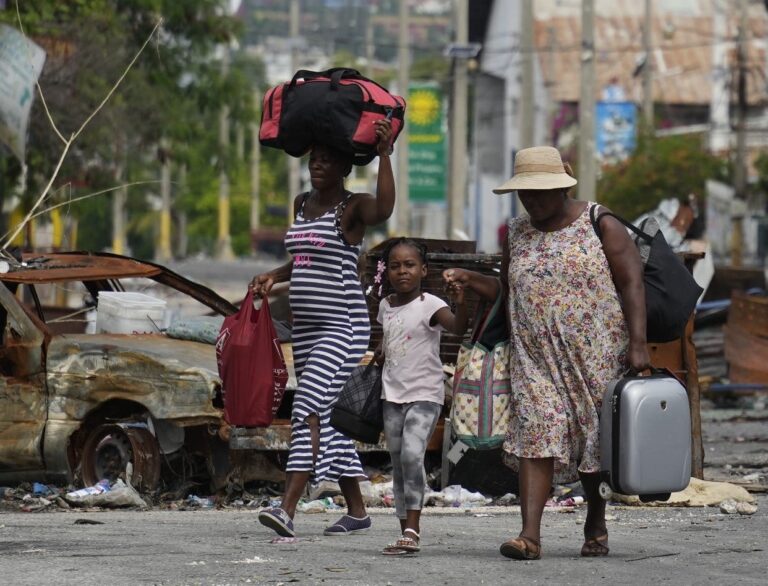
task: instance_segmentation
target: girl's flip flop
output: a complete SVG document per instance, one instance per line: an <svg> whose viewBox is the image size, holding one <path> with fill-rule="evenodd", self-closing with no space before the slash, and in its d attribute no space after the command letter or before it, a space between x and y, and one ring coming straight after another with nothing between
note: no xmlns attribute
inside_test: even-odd
<svg viewBox="0 0 768 586"><path fill-rule="evenodd" d="M420 551L419 538L419 534L415 531L411 529L406 529L402 537L397 540L394 544L387 545L382 552L383 555L397 555L412 554ZM415 538L404 536L406 532L413 534Z"/></svg>

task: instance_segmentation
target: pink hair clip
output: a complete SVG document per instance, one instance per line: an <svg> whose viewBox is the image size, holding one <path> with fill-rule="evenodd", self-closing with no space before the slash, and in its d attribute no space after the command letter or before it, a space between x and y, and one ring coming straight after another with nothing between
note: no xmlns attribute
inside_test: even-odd
<svg viewBox="0 0 768 586"><path fill-rule="evenodd" d="M383 288L383 274L386 269L386 266L383 260L378 260L377 265L377 271L374 277L374 283L379 285L377 292L379 298L382 294Z"/></svg>

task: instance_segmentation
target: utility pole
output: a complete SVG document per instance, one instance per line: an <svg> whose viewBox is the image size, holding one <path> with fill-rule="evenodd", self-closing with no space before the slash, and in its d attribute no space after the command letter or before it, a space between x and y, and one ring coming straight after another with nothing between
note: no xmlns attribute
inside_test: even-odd
<svg viewBox="0 0 768 586"><path fill-rule="evenodd" d="M747 165L746 132L748 103L747 98L747 48L748 0L739 0L739 17L737 59L737 111L738 109L736 156L734 175L734 186L736 199L733 203L732 210L731 261L734 266L741 266L743 258L743 243L744 239L743 218L747 211Z"/></svg>
<svg viewBox="0 0 768 586"><path fill-rule="evenodd" d="M521 97L520 120L520 149L534 146L534 65L533 20L533 0L521 0L521 26L520 33L521 55Z"/></svg>
<svg viewBox="0 0 768 586"><path fill-rule="evenodd" d="M453 58L453 99L451 115L450 152L450 181L449 222L447 234L448 239L457 238L457 233L465 232L465 223L464 219L467 184L467 146L466 142L468 93L467 83L468 75L467 59L461 58ZM455 41L460 47L468 44L468 0L455 0Z"/></svg>
<svg viewBox="0 0 768 586"><path fill-rule="evenodd" d="M127 154L127 140L124 134L120 134L116 141L114 156L117 162L115 170L115 182L119 186L112 196L112 252L116 254L126 254L127 250L126 239L125 207L127 202L127 195L128 189L124 182ZM74 246L74 241L70 244Z"/></svg>
<svg viewBox="0 0 768 586"><path fill-rule="evenodd" d="M169 144L167 138L163 137L160 142L159 155L161 166L161 179L160 183L161 195L160 226L160 231L159 246L156 252L156 258L159 263L167 263L172 259L171 238L171 161Z"/></svg>
<svg viewBox="0 0 768 586"><path fill-rule="evenodd" d="M746 122L748 105L747 100L747 37L748 15L748 0L740 0L739 7L740 12L739 19L737 57L737 84L737 108L738 112L736 162L734 178L735 184L736 197L742 200L746 199L746 185L747 181L746 160Z"/></svg>
<svg viewBox="0 0 768 586"><path fill-rule="evenodd" d="M176 248L177 258L186 258L188 251L187 218L187 212L183 209L177 210L178 224L177 244ZM179 176L177 193L182 195L186 192L187 186L187 164L183 162L179 165L178 172Z"/></svg>
<svg viewBox="0 0 768 586"><path fill-rule="evenodd" d="M555 57L557 49L557 39L554 27L548 27L548 49L549 53L547 58L548 64L549 79L546 80L547 96L549 103L547 119L547 135L552 146L555 146L555 119L557 112L557 103L553 95L556 84L555 79Z"/></svg>
<svg viewBox="0 0 768 586"><path fill-rule="evenodd" d="M653 84L653 66L654 60L652 44L652 25L653 21L652 8L652 0L645 0L645 9L643 33L643 41L645 56L645 62L643 66L642 77L643 99L643 120L644 132L648 133L648 136L652 136L654 128L654 107Z"/></svg>
<svg viewBox="0 0 768 586"><path fill-rule="evenodd" d="M290 31L289 31L291 42L291 64L292 76L299 68L299 56L298 47L300 28L300 0L291 0L290 7ZM301 161L299 158L289 157L289 192L287 198L287 208L286 210L288 227L292 224L294 219L293 200L299 194L300 188L300 165Z"/></svg>
<svg viewBox="0 0 768 586"><path fill-rule="evenodd" d="M216 250L216 256L218 260L227 261L235 259L231 245L230 228L230 187L227 169L229 144L230 142L229 107L226 103L221 106L219 125L219 162L220 166L219 177L218 222L218 236ZM221 68L222 79L227 77L229 64L229 47L225 46L222 59Z"/></svg>
<svg viewBox="0 0 768 586"><path fill-rule="evenodd" d="M594 121L595 97L594 20L594 0L583 0L582 5L581 79L580 84L579 123L579 168L578 199L594 201L596 190L595 147L595 132Z"/></svg>
<svg viewBox="0 0 768 586"><path fill-rule="evenodd" d="M123 182L124 169L122 161L117 166L115 176L116 182L120 185L113 195L112 208L112 251L116 254L126 254L125 206L127 201L127 188Z"/></svg>
<svg viewBox="0 0 768 586"><path fill-rule="evenodd" d="M726 16L722 1L717 0L713 1L713 10L712 87L709 118L710 123L709 144L709 150L715 154L724 152L728 149L730 142L730 127L729 112L730 98L728 89L729 71L727 66L726 25Z"/></svg>
<svg viewBox="0 0 768 586"><path fill-rule="evenodd" d="M245 157L245 129L242 123L238 122L235 125L235 150L236 156L238 161L243 161Z"/></svg>
<svg viewBox="0 0 768 586"><path fill-rule="evenodd" d="M253 244L255 236L260 227L260 167L261 151L259 139L259 124L253 121L251 124L252 145L251 152L251 170L250 177L251 183L250 232L252 253L257 252ZM258 103L258 94L256 97L256 103Z"/></svg>
<svg viewBox="0 0 768 586"><path fill-rule="evenodd" d="M410 233L409 170L408 127L407 122L401 131L396 151L397 157L396 197L395 218L395 231L400 234L406 234ZM398 90L407 101L410 75L409 16L408 0L399 0L398 68Z"/></svg>

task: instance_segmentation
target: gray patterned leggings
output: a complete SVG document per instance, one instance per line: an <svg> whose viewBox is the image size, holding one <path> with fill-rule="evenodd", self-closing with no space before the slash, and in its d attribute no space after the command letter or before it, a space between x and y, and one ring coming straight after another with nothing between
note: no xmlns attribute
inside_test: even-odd
<svg viewBox="0 0 768 586"><path fill-rule="evenodd" d="M424 401L420 401L402 404L384 401L383 406L384 431L393 466L393 488L397 518L406 519L406 510L421 510L424 497L425 479L424 460L427 443L435 428L441 409L440 404Z"/></svg>

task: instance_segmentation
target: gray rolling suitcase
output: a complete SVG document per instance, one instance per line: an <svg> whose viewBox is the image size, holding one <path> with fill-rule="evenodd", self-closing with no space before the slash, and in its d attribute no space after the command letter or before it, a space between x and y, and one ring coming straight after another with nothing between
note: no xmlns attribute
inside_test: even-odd
<svg viewBox="0 0 768 586"><path fill-rule="evenodd" d="M638 495L642 501L667 500L672 492L683 490L689 484L691 463L691 431L689 403L685 388L671 373L654 369L650 376L626 376L610 384L603 398L600 421L601 467L601 495L608 499L613 491L621 494Z"/></svg>

